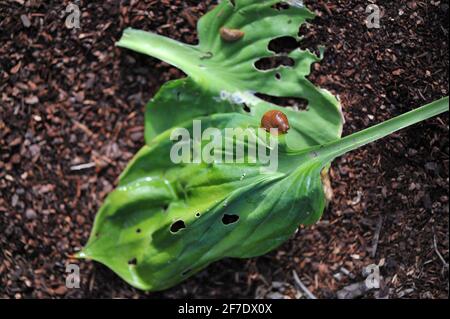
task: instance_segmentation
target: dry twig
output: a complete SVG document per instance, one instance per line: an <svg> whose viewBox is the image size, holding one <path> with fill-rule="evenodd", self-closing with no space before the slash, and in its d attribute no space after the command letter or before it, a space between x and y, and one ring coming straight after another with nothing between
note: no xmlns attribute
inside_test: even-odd
<svg viewBox="0 0 450 319"><path fill-rule="evenodd" d="M317 297L302 283L298 275L295 270L293 270L293 274L294 280L295 282L302 291L306 294L309 299L317 299Z"/></svg>
<svg viewBox="0 0 450 319"><path fill-rule="evenodd" d="M379 219L376 227L374 236L373 240L373 244L371 253L371 257L374 258L375 258L378 246L380 234L382 228L383 220L382 216L379 216Z"/></svg>

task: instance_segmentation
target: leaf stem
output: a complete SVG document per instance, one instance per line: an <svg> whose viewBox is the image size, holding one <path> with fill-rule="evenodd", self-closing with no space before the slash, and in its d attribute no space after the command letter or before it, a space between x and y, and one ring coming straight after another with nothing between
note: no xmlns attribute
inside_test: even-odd
<svg viewBox="0 0 450 319"><path fill-rule="evenodd" d="M150 32L128 28L124 32L120 40L116 44L116 46L122 47L154 57L166 62L182 70L191 76L195 77L201 67L199 65L201 53L196 47L182 43L160 35Z"/></svg>
<svg viewBox="0 0 450 319"><path fill-rule="evenodd" d="M374 126L325 145L319 148L312 153L314 157L318 157L327 162L331 161L335 158L358 148L387 136L397 131L417 123L445 112L449 111L449 98L446 97L429 104Z"/></svg>

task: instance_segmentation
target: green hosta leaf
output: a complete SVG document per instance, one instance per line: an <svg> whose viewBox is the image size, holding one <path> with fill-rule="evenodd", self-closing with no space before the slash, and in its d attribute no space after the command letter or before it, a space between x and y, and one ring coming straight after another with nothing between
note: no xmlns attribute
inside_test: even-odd
<svg viewBox="0 0 450 319"><path fill-rule="evenodd" d="M261 173L261 163L249 164L197 164L175 165L168 158L173 143L169 139L171 130L161 134L141 150L121 177L120 185L106 200L97 217L91 238L83 254L107 265L134 286L148 290L160 290L171 286L202 269L210 263L226 256L243 258L263 254L276 247L291 236L300 223L309 224L320 219L325 203L320 176L323 165L320 160L306 160L307 155L283 153L283 145L280 145L280 162L287 163L278 171ZM250 116L232 113L207 116L201 120L203 126L220 128L257 126ZM170 230L178 225L186 227L176 232ZM239 218L233 223L227 224L227 218ZM191 121L185 127L193 134Z"/></svg>
<svg viewBox="0 0 450 319"><path fill-rule="evenodd" d="M414 123L448 110L448 98L444 99L348 137L341 139L342 119L337 101L327 92L315 87L306 79L311 63L318 60L310 52L297 50L289 54L296 63L294 67L262 72L253 66L258 59L273 54L266 49L271 39L285 35L296 36L299 25L312 16L306 9L295 6L283 11L272 8L278 1L261 1L237 0L232 3L225 0L199 22L200 45L196 46L185 45L157 35L133 30L126 31L120 45L160 58L182 69L188 74L187 78L167 83L148 105L146 121L146 143L121 176L118 188L109 195L97 215L89 241L79 256L96 260L105 264L133 286L146 290L160 290L173 286L215 261L225 257L245 258L261 255L275 248L291 236L300 224L309 225L319 220L326 205L320 173L336 157ZM248 151L241 160L230 163L201 161L177 164L170 158L175 145L171 138L175 128L182 128L191 136L195 136L197 121L201 121L202 128L217 128L222 144L216 151L222 156L233 154L243 145ZM226 135L229 128L252 129L263 150L277 154L278 170L270 170L262 158L251 153L251 137L240 141ZM287 134L275 137L259 128L263 114L271 109L280 109L287 115L292 127ZM309 110L297 111L278 107L257 98L255 92L277 96L306 98L309 102ZM245 34L239 41L228 43L219 36L221 27L241 30ZM198 140L200 151L207 148L209 140ZM230 140L233 144L232 150L224 147ZM249 107L252 111L246 112L243 107Z"/></svg>
<svg viewBox="0 0 450 319"><path fill-rule="evenodd" d="M279 139L279 153L280 166L278 171L261 173L262 164L195 164L175 165L168 159L173 143L170 139L171 130L162 133L140 151L121 177L119 187L109 195L98 214L88 244L78 256L95 259L107 265L133 286L146 290L161 290L174 285L219 259L226 257L246 258L263 254L275 248L291 236L299 224L309 225L317 221L323 212L325 202L320 175L321 170L335 157L415 123L448 110L448 97L441 100L351 136L297 153L288 152L283 139ZM257 122L251 116L233 113L211 115L202 119L202 125L224 129L231 127L257 127ZM184 126L193 135L192 122L188 121Z"/></svg>

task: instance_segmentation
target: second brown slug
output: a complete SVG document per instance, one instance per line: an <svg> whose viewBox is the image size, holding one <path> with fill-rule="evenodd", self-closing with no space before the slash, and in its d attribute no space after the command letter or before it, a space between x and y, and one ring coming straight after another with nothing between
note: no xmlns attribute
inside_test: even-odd
<svg viewBox="0 0 450 319"><path fill-rule="evenodd" d="M220 34L223 40L227 42L235 42L241 39L245 34L243 31L236 29L231 29L223 27L220 30Z"/></svg>
<svg viewBox="0 0 450 319"><path fill-rule="evenodd" d="M287 117L283 112L276 110L271 110L267 112L266 112L262 118L261 123L261 127L265 129L266 131L270 132L270 129L273 128L278 129L278 134L286 134L290 128L290 125Z"/></svg>

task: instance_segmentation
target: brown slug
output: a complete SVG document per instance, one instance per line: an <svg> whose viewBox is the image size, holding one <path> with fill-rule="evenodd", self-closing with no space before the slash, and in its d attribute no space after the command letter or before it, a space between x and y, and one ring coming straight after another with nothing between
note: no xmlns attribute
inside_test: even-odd
<svg viewBox="0 0 450 319"><path fill-rule="evenodd" d="M266 112L262 118L261 123L261 127L265 129L266 131L270 132L270 128L274 128L278 129L278 134L286 134L290 128L289 122L287 117L283 112L276 110L271 110L267 112Z"/></svg>
<svg viewBox="0 0 450 319"><path fill-rule="evenodd" d="M220 34L223 40L227 42L234 42L239 40L246 34L242 31L237 29L230 29L223 27L220 30Z"/></svg>

